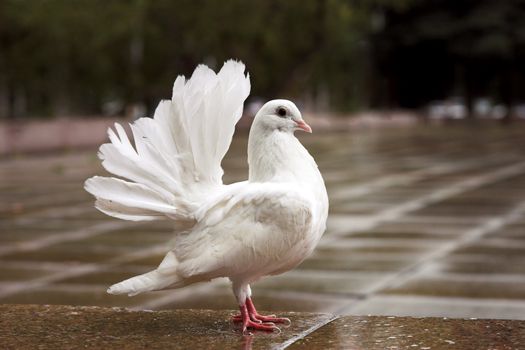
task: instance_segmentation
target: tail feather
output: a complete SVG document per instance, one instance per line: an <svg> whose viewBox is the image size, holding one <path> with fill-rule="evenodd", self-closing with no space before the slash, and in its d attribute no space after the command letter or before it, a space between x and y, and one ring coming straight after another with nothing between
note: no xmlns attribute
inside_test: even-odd
<svg viewBox="0 0 525 350"><path fill-rule="evenodd" d="M152 211L130 207L128 207L118 203L98 198L95 202L95 208L107 215L115 217L120 219L134 221L148 221L159 220L165 217L164 216Z"/></svg>
<svg viewBox="0 0 525 350"><path fill-rule="evenodd" d="M95 207L106 214L123 219L138 221L139 220L154 220L167 216L174 219L187 220L190 216L193 209L186 206L184 202L179 202L175 197L167 198L162 194L142 184L129 182L115 178L101 177L96 176L89 179L85 182L85 190L97 197Z"/></svg>
<svg viewBox="0 0 525 350"><path fill-rule="evenodd" d="M176 210L174 206L169 204L171 198L166 198L148 187L138 183L131 183L116 178L100 177L96 176L87 180L85 184L85 189L97 197L103 199L120 203L126 206L154 211L162 213L174 214Z"/></svg>
<svg viewBox="0 0 525 350"><path fill-rule="evenodd" d="M102 160L102 165L107 171L120 177L128 179L134 182L143 184L158 192L168 196L177 191L177 187L176 187L163 179L152 174L149 169L145 168L135 159L131 159L122 155L118 149L111 144L103 144L99 150L99 156Z"/></svg>
<svg viewBox="0 0 525 350"><path fill-rule="evenodd" d="M250 86L249 76L244 73L245 67L243 63L229 60L217 74L203 64L197 67L189 80L180 75L174 83L172 100L160 102L152 119L142 118L131 125L134 142L134 146L122 126L115 123L115 131L109 129L108 134L111 142L101 146L99 152L102 164L107 171L130 182L113 178L94 177L88 180L85 185L86 190L97 197L97 208L109 215L128 220L150 220L167 217L179 220L193 221L193 214L213 189L222 185L222 174L221 161L229 147L236 123L241 116L244 101L249 94Z"/></svg>
<svg viewBox="0 0 525 350"><path fill-rule="evenodd" d="M149 272L123 281L113 285L108 288L107 293L117 295L122 294L126 294L129 296L133 296L145 292L165 289L166 288L174 284L178 281L177 275L167 276L156 269Z"/></svg>
<svg viewBox="0 0 525 350"><path fill-rule="evenodd" d="M133 277L113 285L106 290L110 294L128 294L129 296L133 296L145 292L164 289L170 287L176 287L183 284L181 278L177 275L176 270L178 263L174 253L170 251L165 257L157 269L138 276Z"/></svg>

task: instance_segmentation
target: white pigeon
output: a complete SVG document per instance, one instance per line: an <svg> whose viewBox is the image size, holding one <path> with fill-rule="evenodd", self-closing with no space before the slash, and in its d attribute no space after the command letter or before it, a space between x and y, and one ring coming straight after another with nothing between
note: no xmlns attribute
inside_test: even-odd
<svg viewBox="0 0 525 350"><path fill-rule="evenodd" d="M187 82L184 76L178 76L174 84L172 100L160 101L153 118L140 118L131 125L134 141L133 146L121 125L115 124L116 133L108 129L110 143L100 146L99 156L105 169L118 177L92 177L85 182L85 189L96 197L95 207L108 215L127 220L144 220L171 219L186 227L175 232L174 246L155 270L126 280L110 287L107 293L135 295L143 292L183 287L198 282L223 277L230 278L241 313L232 319L241 322L243 333L250 329L273 331L276 323L288 322L285 318L259 315L251 300L250 284L264 276L280 274L295 267L311 254L325 230L328 208L328 198L323 179L313 158L294 135L295 130L311 132L294 103L287 100L274 100L266 103L257 113L250 130L248 148L249 177L247 181L223 185L221 162L230 145L235 126L242 114L243 104L250 92L250 81L241 62L229 60L217 74L205 65L199 65Z"/></svg>

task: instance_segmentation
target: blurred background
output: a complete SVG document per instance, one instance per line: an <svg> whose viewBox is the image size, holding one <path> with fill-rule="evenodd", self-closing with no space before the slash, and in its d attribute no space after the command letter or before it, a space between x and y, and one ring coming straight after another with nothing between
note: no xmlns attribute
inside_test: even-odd
<svg viewBox="0 0 525 350"><path fill-rule="evenodd" d="M431 112L457 118L473 115L501 118L514 116L525 117L525 70L522 63L525 53L525 5L519 0L491 1L457 1L435 0L422 2L406 0L346 1L178 1L95 1L79 0L15 1L5 0L0 7L1 80L0 85L1 117L5 119L124 114L136 107L138 116L151 111L161 98L169 96L174 76L192 73L196 64L202 63L219 68L226 59L234 57L246 63L252 76L253 86L252 100L283 96L298 100L307 110L343 113L363 109L430 108Z"/></svg>
<svg viewBox="0 0 525 350"><path fill-rule="evenodd" d="M246 141L251 118L266 100L283 97L295 101L314 130L314 135L298 135L317 160L326 181L331 200L330 224L317 252L297 269L281 277L268 278L253 287L261 309L367 314L525 319L525 1L381 0L224 1L112 0L4 0L0 2L0 303L24 303L120 306L138 309L200 308L231 309L236 307L226 280L175 291L152 293L132 298L105 295L108 285L153 268L160 262L172 235L172 222L132 223L106 217L93 208L93 199L82 190L85 178L104 173L96 157L97 146L106 141L106 129L116 121L126 123L151 114L159 101L170 97L173 81L178 74L190 75L196 65L203 62L217 71L228 58L243 60L251 77L252 93L245 105L245 114L225 162L225 183L247 178Z"/></svg>

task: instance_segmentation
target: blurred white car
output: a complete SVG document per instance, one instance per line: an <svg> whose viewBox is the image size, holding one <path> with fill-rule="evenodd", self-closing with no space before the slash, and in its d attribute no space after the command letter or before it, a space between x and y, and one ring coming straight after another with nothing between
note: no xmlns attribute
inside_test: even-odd
<svg viewBox="0 0 525 350"><path fill-rule="evenodd" d="M468 115L468 110L464 102L459 98L452 99L441 101L435 101L431 103L428 107L428 115L430 119L442 120L443 119L465 119Z"/></svg>

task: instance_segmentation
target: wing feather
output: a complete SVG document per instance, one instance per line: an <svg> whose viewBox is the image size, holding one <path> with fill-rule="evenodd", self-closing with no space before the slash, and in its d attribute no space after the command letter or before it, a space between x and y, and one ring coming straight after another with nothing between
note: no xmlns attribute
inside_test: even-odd
<svg viewBox="0 0 525 350"><path fill-rule="evenodd" d="M297 232L305 232L312 219L312 200L304 196L298 187L291 184L242 183L236 184L216 198L213 203L198 211L197 215L199 222L193 229L191 233L178 238L174 252L179 262L178 271L179 275L192 280L200 278L204 280L235 274L241 274L255 263L264 265L266 259L268 264L275 260L276 254L284 253L303 238Z"/></svg>

